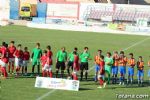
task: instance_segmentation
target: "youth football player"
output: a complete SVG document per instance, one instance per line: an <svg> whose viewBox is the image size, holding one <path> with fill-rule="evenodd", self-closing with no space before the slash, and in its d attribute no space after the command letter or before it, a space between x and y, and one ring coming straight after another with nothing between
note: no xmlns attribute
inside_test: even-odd
<svg viewBox="0 0 150 100"><path fill-rule="evenodd" d="M126 70L127 58L124 54L124 51L120 51L119 64L120 78L119 86L120 85L124 85L125 79Z"/></svg>
<svg viewBox="0 0 150 100"><path fill-rule="evenodd" d="M102 54L100 58L101 59L100 62L100 69L98 74L98 78L100 85L100 86L96 88L105 88L106 84L105 79L104 81L105 76L104 78L105 71L105 67L104 56Z"/></svg>
<svg viewBox="0 0 150 100"><path fill-rule="evenodd" d="M140 57L139 55L139 60L137 61L137 65L138 73L137 71L138 82L138 86L143 86L143 82L144 74L144 62L141 55Z"/></svg>
<svg viewBox="0 0 150 100"><path fill-rule="evenodd" d="M23 59L23 53L21 44L20 43L17 47L17 49L14 53L15 60L16 72L16 76L20 75L19 74L20 69L22 65Z"/></svg>
<svg viewBox="0 0 150 100"><path fill-rule="evenodd" d="M111 68L113 64L113 58L111 57L111 53L109 52L107 52L107 54L104 60L105 62L105 73L107 76L106 80L108 85L110 82Z"/></svg>
<svg viewBox="0 0 150 100"><path fill-rule="evenodd" d="M23 61L22 70L22 74L24 74L24 69L25 71L25 75L27 75L27 67L29 62L30 56L30 54L28 50L28 47L26 47L24 48L23 57Z"/></svg>
<svg viewBox="0 0 150 100"><path fill-rule="evenodd" d="M149 68L148 73L149 83L150 85L150 60L148 62L148 66ZM149 55L149 57L150 57L150 56Z"/></svg>
<svg viewBox="0 0 150 100"><path fill-rule="evenodd" d="M32 65L32 72L31 76L34 76L34 69L36 65L37 67L37 76L41 75L40 74L40 59L42 55L42 50L40 48L40 43L36 43L36 47L33 49L31 57Z"/></svg>
<svg viewBox="0 0 150 100"><path fill-rule="evenodd" d="M100 69L100 62L101 58L100 58L102 54L102 50L98 50L97 54L94 58L95 62L95 76L94 81L97 82L98 78L98 73Z"/></svg>
<svg viewBox="0 0 150 100"><path fill-rule="evenodd" d="M44 49L43 54L40 59L42 67L42 77L45 77L47 75L46 70L47 69L43 67L46 65L47 59L47 51L45 50Z"/></svg>
<svg viewBox="0 0 150 100"><path fill-rule="evenodd" d="M78 51L77 47L75 47L73 51L73 52L72 51L68 56L67 62L68 60L67 69L68 77L70 77L70 68L73 72L73 66L74 58L74 54L72 53L75 52L76 52L78 56L77 50Z"/></svg>
<svg viewBox="0 0 150 100"><path fill-rule="evenodd" d="M9 47L8 46L9 53L9 57L8 70L8 74L10 74L10 68L11 70L11 74L14 74L14 63L15 59L14 55L13 55L16 50L16 48L14 44L16 42L12 41L11 40Z"/></svg>
<svg viewBox="0 0 150 100"><path fill-rule="evenodd" d="M7 47L9 46L4 42L2 42L2 46L0 50L1 53L0 60L1 71L4 76L4 78L7 78L7 75L6 66L8 62L8 54L9 52Z"/></svg>
<svg viewBox="0 0 150 100"><path fill-rule="evenodd" d="M112 73L112 84L116 84L117 82L118 66L119 58L119 56L117 51L115 51L112 57L113 59Z"/></svg>
<svg viewBox="0 0 150 100"><path fill-rule="evenodd" d="M67 61L67 52L65 51L65 47L62 47L60 51L57 52L56 59L56 79L58 77L59 69L61 69L61 77L62 79L64 75L65 65Z"/></svg>
<svg viewBox="0 0 150 100"><path fill-rule="evenodd" d="M78 80L77 72L79 71L79 54L78 56L77 51L75 51L73 52L74 56L73 67L72 77L73 75L73 80Z"/></svg>
<svg viewBox="0 0 150 100"><path fill-rule="evenodd" d="M52 70L53 60L52 61L53 52L51 50L51 46L49 44L47 47L47 66L46 64L47 68L47 75L52 78L53 76Z"/></svg>
<svg viewBox="0 0 150 100"><path fill-rule="evenodd" d="M133 81L134 71L134 67L136 63L134 57L133 58L133 53L131 53L129 54L130 58L128 60L128 72L127 85L129 84L129 80L131 84L132 86Z"/></svg>
<svg viewBox="0 0 150 100"><path fill-rule="evenodd" d="M88 60L90 60L90 53L88 51L88 47L84 47L84 51L80 54L80 63L81 61L80 68L80 72L81 70L80 74L80 78L81 76L80 81L82 81L83 77L83 73L85 70L85 78L87 81L88 73L88 68L89 64L88 66Z"/></svg>

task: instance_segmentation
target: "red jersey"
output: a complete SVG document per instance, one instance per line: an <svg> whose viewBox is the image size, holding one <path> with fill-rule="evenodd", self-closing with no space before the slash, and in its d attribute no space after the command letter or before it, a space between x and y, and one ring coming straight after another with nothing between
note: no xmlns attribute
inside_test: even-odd
<svg viewBox="0 0 150 100"><path fill-rule="evenodd" d="M100 75L102 75L106 72L104 70L105 62L104 61L100 61Z"/></svg>
<svg viewBox="0 0 150 100"><path fill-rule="evenodd" d="M47 56L46 55L42 55L42 57L40 58L42 66L44 67L45 63L46 65L47 60Z"/></svg>
<svg viewBox="0 0 150 100"><path fill-rule="evenodd" d="M14 58L14 55L13 55L16 50L16 47L14 46L10 46L8 47L9 53L9 58Z"/></svg>
<svg viewBox="0 0 150 100"><path fill-rule="evenodd" d="M49 57L47 57L47 59L46 64L51 65L52 65L52 59Z"/></svg>
<svg viewBox="0 0 150 100"><path fill-rule="evenodd" d="M1 60L6 63L8 63L8 53L9 53L7 48L5 47L1 47L0 51L1 53L1 58L2 56Z"/></svg>
<svg viewBox="0 0 150 100"><path fill-rule="evenodd" d="M73 65L75 70L79 71L79 56L75 55L74 56L74 60Z"/></svg>
<svg viewBox="0 0 150 100"><path fill-rule="evenodd" d="M7 48L3 46L3 48L2 46L0 50L2 57L3 58L8 58L8 54L9 52Z"/></svg>
<svg viewBox="0 0 150 100"><path fill-rule="evenodd" d="M52 51L47 51L47 56L51 58L52 58L53 54Z"/></svg>
<svg viewBox="0 0 150 100"><path fill-rule="evenodd" d="M24 51L23 54L23 60L29 60L30 58L30 53L28 51Z"/></svg>
<svg viewBox="0 0 150 100"><path fill-rule="evenodd" d="M47 63L48 65L52 65L53 63L52 58L53 54L52 51L47 51L47 55L48 59L47 57Z"/></svg>
<svg viewBox="0 0 150 100"><path fill-rule="evenodd" d="M23 59L23 56L24 54L22 50L17 50L14 52L14 56L18 58Z"/></svg>

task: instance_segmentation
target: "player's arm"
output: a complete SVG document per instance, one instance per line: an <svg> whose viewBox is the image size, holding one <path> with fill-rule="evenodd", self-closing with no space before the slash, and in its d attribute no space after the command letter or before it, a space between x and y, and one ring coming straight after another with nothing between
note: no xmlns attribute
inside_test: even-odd
<svg viewBox="0 0 150 100"><path fill-rule="evenodd" d="M60 52L57 52L56 57L56 63L58 61L59 53Z"/></svg>
<svg viewBox="0 0 150 100"><path fill-rule="evenodd" d="M34 52L32 52L31 56L31 60L32 58L33 60Z"/></svg>
<svg viewBox="0 0 150 100"><path fill-rule="evenodd" d="M150 67L150 61L148 61L148 67Z"/></svg>
<svg viewBox="0 0 150 100"><path fill-rule="evenodd" d="M15 58L16 56L16 50L13 55Z"/></svg>
<svg viewBox="0 0 150 100"><path fill-rule="evenodd" d="M42 57L42 50L40 50L40 57Z"/></svg>
<svg viewBox="0 0 150 100"><path fill-rule="evenodd" d="M67 62L67 53L66 51L65 61Z"/></svg>
<svg viewBox="0 0 150 100"><path fill-rule="evenodd" d="M69 54L67 60L68 61L69 61L71 54Z"/></svg>
<svg viewBox="0 0 150 100"><path fill-rule="evenodd" d="M88 56L88 60L92 60L90 53Z"/></svg>
<svg viewBox="0 0 150 100"><path fill-rule="evenodd" d="M30 59L30 52L28 52L28 55Z"/></svg>
<svg viewBox="0 0 150 100"><path fill-rule="evenodd" d="M137 69L139 69L139 61L137 61Z"/></svg>
<svg viewBox="0 0 150 100"><path fill-rule="evenodd" d="M113 57L110 62L110 65L113 65L114 62Z"/></svg>
<svg viewBox="0 0 150 100"><path fill-rule="evenodd" d="M134 60L132 66L133 67L137 64L134 62L136 62L134 58Z"/></svg>

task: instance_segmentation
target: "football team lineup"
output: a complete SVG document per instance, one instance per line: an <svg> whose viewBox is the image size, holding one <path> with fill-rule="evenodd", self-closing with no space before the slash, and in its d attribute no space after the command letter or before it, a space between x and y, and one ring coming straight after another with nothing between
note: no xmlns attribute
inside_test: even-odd
<svg viewBox="0 0 150 100"><path fill-rule="evenodd" d="M22 35L18 34L17 30L11 29L12 32L11 35L15 35L12 40L9 35L0 33L1 35L7 39L5 40L0 37L1 41L6 41L6 43L3 42L1 48L1 65L2 73L3 77L7 77L8 72L8 79L2 80L2 84L4 82L12 83L11 81L18 81L23 81L22 78L27 77L33 85L35 78L34 80L33 76L38 76L58 78L64 78L76 80L81 80L81 93L83 88L91 88L95 90L96 88L107 88L105 89L97 89L99 91L108 91L111 93L108 89L115 87L117 88L124 87L128 89L132 87L136 88L140 87L138 93L141 93L140 90L144 91L145 94L149 93L148 89L145 88L149 86L149 73L150 75L149 68L150 70L148 63L150 59L148 52L148 45L149 37L135 36L135 39L130 39L134 36L122 35L117 36L123 39L122 41L120 38L121 43L128 42L123 45L116 41L116 38L111 34L106 35L102 34L94 34L90 35L91 33L86 34L95 37L90 37L95 39L95 43L90 39L89 45L83 42L91 38L84 38L80 38L76 40L72 38L73 42L81 42L81 44L74 44L69 43L69 40L64 41L65 36L62 39L61 35L69 35L69 32L58 31L58 34L53 36L53 31L49 34L48 30L44 30L46 34L45 34L39 39L35 39L34 41L28 42L31 38L27 39L22 38L29 35L29 33L25 34L28 30L28 28L14 26L12 27L23 28ZM56 95L54 94L60 91L50 90L44 90L48 92L38 94L42 97L46 94ZM102 36L100 41L103 45L97 48L97 43L99 40L96 36ZM7 57L7 43L9 44L8 49L9 53L13 51L14 52ZM2 32L9 32L9 27L2 29ZM127 41L119 36L124 36L129 38L130 42ZM104 40L112 38L110 37L114 38L110 41L114 41L115 43L107 41L103 43ZM49 44L47 36L50 36L51 42L50 41L51 46L46 44ZM21 38L24 42L14 39L18 37ZM35 36L41 36L39 33L31 35ZM144 48L146 53L142 52L144 50L138 47L140 46ZM44 99L48 98L51 95L45 95ZM30 29L35 33L37 32L36 29ZM37 68L37 73L34 72L34 68ZM84 37L85 33L80 32ZM56 41L51 39L55 37ZM79 32L75 32L78 36ZM92 84L86 86L87 83ZM3 63L8 63L8 66ZM77 35L72 35L75 36L77 39ZM55 43L58 43L56 47ZM37 100L42 100L41 98ZM114 45L116 42L116 46ZM16 59L12 59L12 57ZM83 47L87 46L89 47ZM31 79L29 77L31 76Z"/></svg>

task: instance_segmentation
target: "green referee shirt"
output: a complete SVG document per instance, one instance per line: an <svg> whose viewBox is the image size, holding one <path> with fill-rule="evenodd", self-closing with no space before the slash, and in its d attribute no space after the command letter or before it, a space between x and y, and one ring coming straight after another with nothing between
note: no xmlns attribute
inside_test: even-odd
<svg viewBox="0 0 150 100"><path fill-rule="evenodd" d="M58 61L63 62L65 62L67 59L67 52L65 52L67 51L63 52L60 50L59 52L58 50L56 57L58 60Z"/></svg>
<svg viewBox="0 0 150 100"><path fill-rule="evenodd" d="M88 60L90 57L90 53L88 52L84 52L80 54L80 61L83 62L88 62Z"/></svg>

